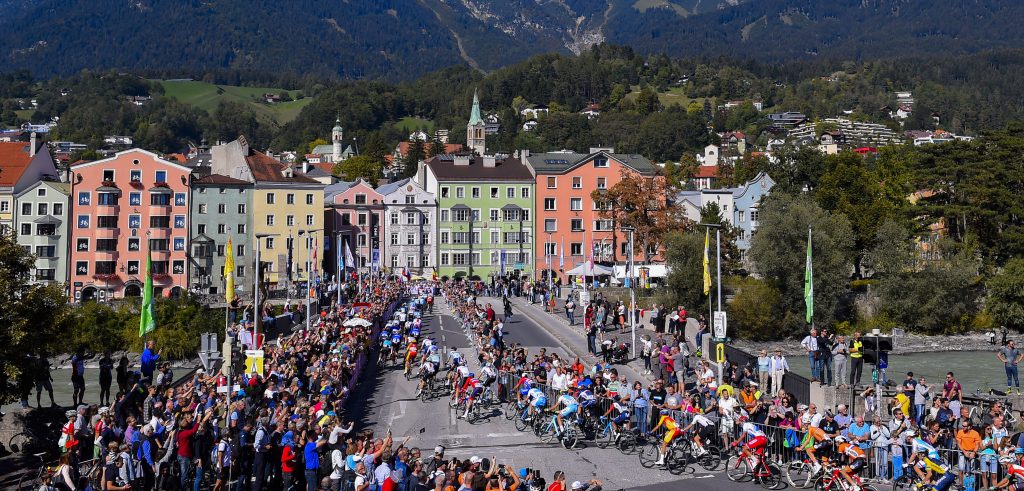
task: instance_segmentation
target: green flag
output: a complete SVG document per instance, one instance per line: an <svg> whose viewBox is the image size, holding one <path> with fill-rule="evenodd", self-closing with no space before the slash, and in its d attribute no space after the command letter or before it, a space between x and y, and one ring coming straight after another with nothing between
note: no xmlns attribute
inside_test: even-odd
<svg viewBox="0 0 1024 491"><path fill-rule="evenodd" d="M147 251L146 273L141 306L139 335L141 337L155 329L154 304L153 293L152 264L149 251Z"/></svg>
<svg viewBox="0 0 1024 491"><path fill-rule="evenodd" d="M808 234L804 286L804 299L806 307L806 322L811 323L813 318L814 302L813 272L812 253L812 245L811 230L809 227Z"/></svg>

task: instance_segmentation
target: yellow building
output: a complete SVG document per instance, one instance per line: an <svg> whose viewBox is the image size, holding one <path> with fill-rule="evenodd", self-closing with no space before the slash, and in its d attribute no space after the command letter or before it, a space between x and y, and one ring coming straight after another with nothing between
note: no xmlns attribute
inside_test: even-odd
<svg viewBox="0 0 1024 491"><path fill-rule="evenodd" d="M250 149L243 136L239 140L211 148L211 172L252 182L254 186L252 200L252 229L250 236L254 245L258 242L258 249L265 268L262 280L270 283L272 288L282 288L287 285L290 271L292 282L305 282L307 278L307 259L313 264L313 257L322 265L324 258L324 224L323 190L325 185L269 155ZM250 260L254 263L256 255L254 250ZM313 271L324 269L313 265Z"/></svg>

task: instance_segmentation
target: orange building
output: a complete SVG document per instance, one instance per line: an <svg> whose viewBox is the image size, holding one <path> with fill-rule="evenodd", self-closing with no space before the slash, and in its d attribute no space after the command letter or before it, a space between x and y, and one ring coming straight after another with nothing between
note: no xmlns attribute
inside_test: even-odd
<svg viewBox="0 0 1024 491"><path fill-rule="evenodd" d="M645 157L634 154L618 154L609 149L592 149L590 154L559 152L525 155L524 160L534 169L536 177L535 228L535 269L540 279L546 279L549 269L566 283L566 272L586 261L586 243L590 243L595 263L607 265L625 264L629 257L628 234L614 228L612 220L602 217L592 197L593 190L610 189L621 180L623 171L651 178L656 175L656 167ZM634 261L638 266L644 259L644 254L635 254Z"/></svg>

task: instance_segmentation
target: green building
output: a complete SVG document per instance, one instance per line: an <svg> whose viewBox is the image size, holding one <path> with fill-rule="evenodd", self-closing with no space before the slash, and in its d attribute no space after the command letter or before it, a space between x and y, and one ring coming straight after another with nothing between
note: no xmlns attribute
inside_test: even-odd
<svg viewBox="0 0 1024 491"><path fill-rule="evenodd" d="M421 162L416 179L423 188L437 197L438 207L438 274L443 277L466 276L486 280L503 274L533 276L532 256L534 233L533 215L535 177L531 168L516 158L500 155L466 155L440 155Z"/></svg>

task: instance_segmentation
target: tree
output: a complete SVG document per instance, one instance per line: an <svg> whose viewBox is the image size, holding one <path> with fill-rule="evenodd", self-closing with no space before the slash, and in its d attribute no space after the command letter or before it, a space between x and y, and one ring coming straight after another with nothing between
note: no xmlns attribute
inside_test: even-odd
<svg viewBox="0 0 1024 491"><path fill-rule="evenodd" d="M376 186L381 173L381 163L372 159L365 155L357 155L338 163L336 163L332 169L332 173L341 177L347 181L354 181L361 178L365 180L373 186Z"/></svg>
<svg viewBox="0 0 1024 491"><path fill-rule="evenodd" d="M677 231L672 231L665 237L665 263L669 271L665 281L665 287L658 299L659 303L672 306L679 305L685 306L689 310L695 310L699 312L706 312L708 297L703 292L703 257L704 237L702 233ZM710 267L714 268L713 259Z"/></svg>
<svg viewBox="0 0 1024 491"><path fill-rule="evenodd" d="M13 234L0 236L0 323L3 327L0 331L0 402L10 402L19 394L18 383L27 377L25 360L28 355L51 355L69 347L62 344L66 338L63 333L71 331L70 313L63 285L55 283L47 285L30 284L31 274L35 267L35 258L18 245Z"/></svg>
<svg viewBox="0 0 1024 491"><path fill-rule="evenodd" d="M863 266L872 270L875 275L889 276L898 274L913 266L914 252L908 229L901 222L894 220L888 220L878 227L873 248L864 256Z"/></svg>
<svg viewBox="0 0 1024 491"><path fill-rule="evenodd" d="M407 152L402 162L402 173L400 177L403 178L411 177L415 175L418 169L418 163L426 158L426 154L424 142L418 139L414 139L410 141Z"/></svg>
<svg viewBox="0 0 1024 491"><path fill-rule="evenodd" d="M716 202L710 201L700 211L700 224L718 225L718 235L715 230L710 230L710 239L711 255L717 256L719 248L716 242L716 236L721 240L721 248L722 270L724 274L729 275L738 272L741 268L741 254L736 244L736 239L739 231L723 215L720 207Z"/></svg>
<svg viewBox="0 0 1024 491"><path fill-rule="evenodd" d="M1018 331L1024 331L1024 259L1014 258L1007 262L998 273L987 281L988 298L986 300L986 309L997 324Z"/></svg>
<svg viewBox="0 0 1024 491"><path fill-rule="evenodd" d="M663 177L646 177L623 168L620 181L607 190L594 190L591 195L599 211L599 216L613 220L613 226L618 229L629 227L634 230L634 244L635 250L631 253L643 252L645 262L650 262L652 254L650 252L651 247L659 247L664 244L664 238L669 231L686 228L689 224L666 199L666 183Z"/></svg>
<svg viewBox="0 0 1024 491"><path fill-rule="evenodd" d="M427 152L427 157L430 158L439 155L443 154L445 152L445 148L441 141L435 137L431 141L430 147Z"/></svg>
<svg viewBox="0 0 1024 491"><path fill-rule="evenodd" d="M777 319L775 315L777 306L781 299L780 292L768 281L747 277L734 277L729 280L729 286L734 292L732 300L728 304L730 326L735 326L736 337L755 340L769 340L777 338Z"/></svg>
<svg viewBox="0 0 1024 491"><path fill-rule="evenodd" d="M884 278L879 282L878 288L881 314L892 321L911 330L929 334L946 334L966 331L971 326L973 317L978 312L978 264L970 254L963 254L952 259L931 261L918 271L907 271Z"/></svg>
<svg viewBox="0 0 1024 491"><path fill-rule="evenodd" d="M653 113L659 110L661 107L657 91L649 85L645 85L641 90L636 99L636 109L641 115L645 115Z"/></svg>
<svg viewBox="0 0 1024 491"><path fill-rule="evenodd" d="M809 196L773 193L764 202L760 208L758 232L753 237L749 255L756 273L779 291L781 296L779 304L780 334L784 336L796 335L806 329L804 321L804 284L808 228L812 228L813 244L814 299L814 323L825 326L834 320L840 299L847 292L854 241L852 228L845 216L832 214L818 206Z"/></svg>

